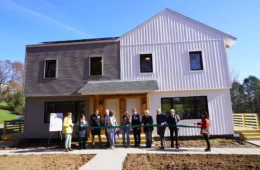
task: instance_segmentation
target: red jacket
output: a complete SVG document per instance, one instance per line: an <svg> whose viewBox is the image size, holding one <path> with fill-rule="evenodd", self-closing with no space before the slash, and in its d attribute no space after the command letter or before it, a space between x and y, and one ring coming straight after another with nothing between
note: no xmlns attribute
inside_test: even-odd
<svg viewBox="0 0 260 170"><path fill-rule="evenodd" d="M208 119L206 118L202 119L202 122L199 122L198 125L201 125L200 129L201 127L201 131L202 133L202 129L207 128L210 126L210 123ZM209 134L208 133L208 135L209 135Z"/></svg>

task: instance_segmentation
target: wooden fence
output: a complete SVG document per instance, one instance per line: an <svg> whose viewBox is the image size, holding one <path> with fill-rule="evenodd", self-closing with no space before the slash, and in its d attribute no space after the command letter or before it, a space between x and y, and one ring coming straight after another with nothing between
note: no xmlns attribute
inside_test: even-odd
<svg viewBox="0 0 260 170"><path fill-rule="evenodd" d="M238 127L248 129L260 129L259 119L259 115L256 113L234 113L233 116L234 127Z"/></svg>
<svg viewBox="0 0 260 170"><path fill-rule="evenodd" d="M16 133L20 133L24 132L24 120L12 120L10 121L4 121L4 130L3 135L7 134Z"/></svg>

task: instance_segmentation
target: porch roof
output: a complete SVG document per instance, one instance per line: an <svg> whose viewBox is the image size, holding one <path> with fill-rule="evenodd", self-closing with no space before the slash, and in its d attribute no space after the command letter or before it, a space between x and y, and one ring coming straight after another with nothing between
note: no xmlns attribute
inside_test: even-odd
<svg viewBox="0 0 260 170"><path fill-rule="evenodd" d="M88 94L105 94L124 93L133 93L146 92L150 92L158 90L159 88L157 80L131 80L127 81L121 80L115 80L111 81L91 81L87 82L84 86L77 91L77 93Z"/></svg>

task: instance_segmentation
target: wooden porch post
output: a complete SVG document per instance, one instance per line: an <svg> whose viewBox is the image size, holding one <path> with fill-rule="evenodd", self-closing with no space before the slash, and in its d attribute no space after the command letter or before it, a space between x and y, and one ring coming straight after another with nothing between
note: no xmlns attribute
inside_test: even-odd
<svg viewBox="0 0 260 170"><path fill-rule="evenodd" d="M89 115L93 114L93 95L90 95L89 98L89 102L88 107L89 105L89 109L88 112L89 110Z"/></svg>
<svg viewBox="0 0 260 170"><path fill-rule="evenodd" d="M150 93L146 93L146 101L147 111L148 109L151 113L152 111L150 109Z"/></svg>

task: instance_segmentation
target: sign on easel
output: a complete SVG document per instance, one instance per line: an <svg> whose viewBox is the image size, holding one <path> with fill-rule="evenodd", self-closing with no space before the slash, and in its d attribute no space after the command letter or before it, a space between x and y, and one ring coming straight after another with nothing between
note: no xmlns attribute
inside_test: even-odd
<svg viewBox="0 0 260 170"><path fill-rule="evenodd" d="M62 125L63 117L63 113L51 113L50 116L50 122L49 131L52 132L62 131Z"/></svg>
<svg viewBox="0 0 260 170"><path fill-rule="evenodd" d="M62 141L62 127L63 117L63 113L51 113L50 116L50 123L49 130L50 134L48 142L49 145L51 137L53 133L54 132L58 132L61 139Z"/></svg>

